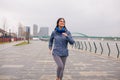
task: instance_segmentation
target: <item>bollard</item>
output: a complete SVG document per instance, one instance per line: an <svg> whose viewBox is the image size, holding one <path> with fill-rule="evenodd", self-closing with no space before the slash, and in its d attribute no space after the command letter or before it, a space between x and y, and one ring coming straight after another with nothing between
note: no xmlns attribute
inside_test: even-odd
<svg viewBox="0 0 120 80"><path fill-rule="evenodd" d="M117 53L118 51L117 58L119 58L120 51L118 46L116 42Z"/></svg>
<svg viewBox="0 0 120 80"><path fill-rule="evenodd" d="M111 52L109 44L107 42L108 52L108 56L110 56L110 52Z"/></svg>
<svg viewBox="0 0 120 80"><path fill-rule="evenodd" d="M101 43L100 41L101 52L101 56L103 53L103 48Z"/></svg>

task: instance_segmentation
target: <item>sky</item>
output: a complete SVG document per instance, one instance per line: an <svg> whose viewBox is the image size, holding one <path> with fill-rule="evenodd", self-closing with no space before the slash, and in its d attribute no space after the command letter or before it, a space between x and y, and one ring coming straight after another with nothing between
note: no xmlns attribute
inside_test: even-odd
<svg viewBox="0 0 120 80"><path fill-rule="evenodd" d="M66 26L71 33L73 32L77 32L85 34L91 36L119 36L120 38L120 0L0 0L0 28L3 28L3 24L5 20L6 22L6 30L7 30L11 29L13 32L17 32L19 22L25 26L30 26L32 31L33 25L33 24L37 24L40 27L49 27L49 33L51 33L54 29L55 28L57 19L61 17L65 18L66 24Z"/></svg>

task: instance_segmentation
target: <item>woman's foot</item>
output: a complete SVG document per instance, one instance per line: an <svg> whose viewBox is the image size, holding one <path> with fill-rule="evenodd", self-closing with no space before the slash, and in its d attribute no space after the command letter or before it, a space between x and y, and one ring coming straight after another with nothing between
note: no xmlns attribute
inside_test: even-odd
<svg viewBox="0 0 120 80"><path fill-rule="evenodd" d="M55 79L58 80L62 80L59 78Z"/></svg>

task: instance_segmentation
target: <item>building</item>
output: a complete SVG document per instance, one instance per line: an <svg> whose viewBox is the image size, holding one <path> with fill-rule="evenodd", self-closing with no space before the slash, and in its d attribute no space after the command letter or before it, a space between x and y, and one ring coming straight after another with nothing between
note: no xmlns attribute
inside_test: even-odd
<svg viewBox="0 0 120 80"><path fill-rule="evenodd" d="M3 36L5 37L9 35L10 34L6 31L0 28L0 37L4 37Z"/></svg>
<svg viewBox="0 0 120 80"><path fill-rule="evenodd" d="M2 37L5 32L3 29L0 29L0 37Z"/></svg>
<svg viewBox="0 0 120 80"><path fill-rule="evenodd" d="M17 34L15 33L10 33L11 37L17 37Z"/></svg>
<svg viewBox="0 0 120 80"><path fill-rule="evenodd" d="M20 22L18 29L18 37L23 38L25 37L25 28Z"/></svg>
<svg viewBox="0 0 120 80"><path fill-rule="evenodd" d="M38 26L39 25L35 24L33 26L33 36L38 36Z"/></svg>
<svg viewBox="0 0 120 80"><path fill-rule="evenodd" d="M41 27L39 33L38 32L39 37L46 36L50 35L49 34L49 28L47 27Z"/></svg>

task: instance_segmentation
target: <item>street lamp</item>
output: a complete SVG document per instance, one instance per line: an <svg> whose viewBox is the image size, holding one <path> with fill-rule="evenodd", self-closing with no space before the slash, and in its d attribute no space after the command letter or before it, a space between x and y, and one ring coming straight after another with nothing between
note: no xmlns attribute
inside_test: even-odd
<svg viewBox="0 0 120 80"><path fill-rule="evenodd" d="M30 34L30 27L28 26L26 26L26 39L28 40L28 44L29 44Z"/></svg>
<svg viewBox="0 0 120 80"><path fill-rule="evenodd" d="M11 29L9 29L9 42L11 42Z"/></svg>

